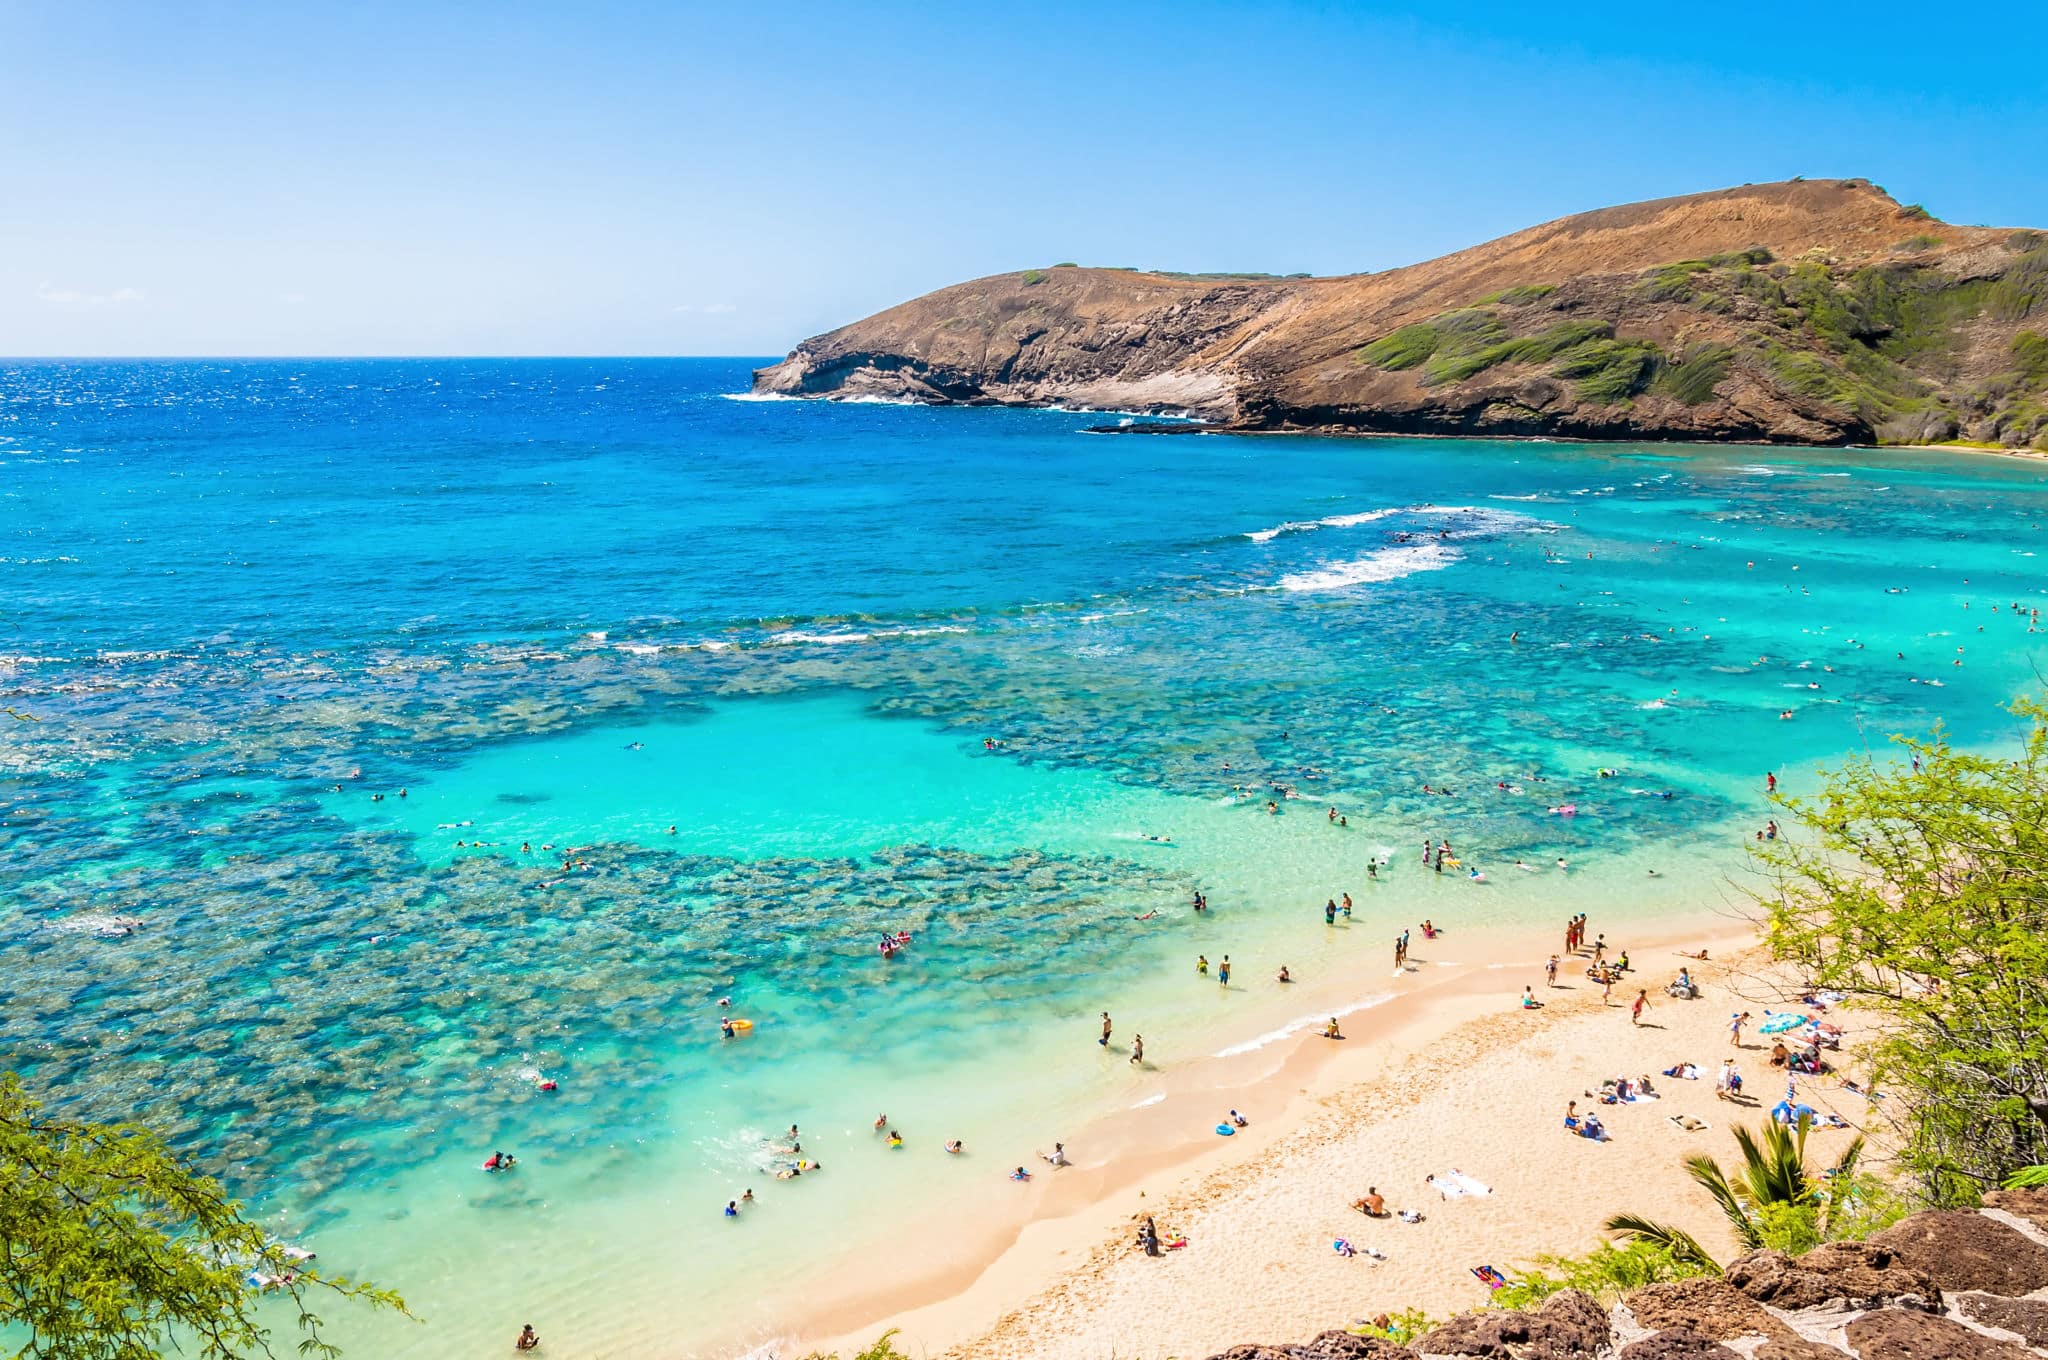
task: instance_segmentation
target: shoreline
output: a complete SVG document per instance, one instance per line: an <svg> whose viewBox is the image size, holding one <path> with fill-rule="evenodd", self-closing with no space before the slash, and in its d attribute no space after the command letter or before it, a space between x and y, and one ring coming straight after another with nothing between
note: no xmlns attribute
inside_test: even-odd
<svg viewBox="0 0 2048 1360"><path fill-rule="evenodd" d="M1162 1218L1216 1183L1252 1183L1271 1173L1296 1143L1335 1120L1335 1137L1365 1133L1441 1088L1447 1078L1415 1076L1440 1049L1477 1030L1490 1042L1524 1044L1540 1040L1568 1021L1627 1015L1619 1002L1605 1008L1584 978L1585 955L1560 970L1561 987L1542 1012L1526 1013L1511 1004L1515 989L1529 982L1543 994L1542 963L1557 942L1546 934L1522 931L1484 944L1481 953L1418 989L1365 1008L1340 1046L1305 1032L1274 1045L1279 1061L1253 1074L1244 1054L1211 1056L1177 1073L1164 1096L1099 1118L1070 1140L1075 1166L1055 1173L1034 1160L1034 1181L1024 1188L999 1179L998 1159L989 1159L990 1186L889 1236L891 1283L877 1285L873 1253L852 1254L807 1290L807 1306L774 1348L775 1354L854 1353L891 1328L901 1329L898 1345L911 1353L957 1356L1030 1355L1001 1342L1081 1280L1130 1257L1131 1220L1156 1205ZM1660 990L1677 948L1707 947L1717 974L1742 967L1755 936L1722 913L1705 909L1682 920L1658 921L1633 948L1642 985ZM1220 1139L1206 1126L1231 1108L1243 1109L1253 1122L1239 1137ZM1391 1102L1375 1094L1375 1079L1405 1076ZM1523 1251L1566 1249L1552 1234ZM1209 1337L1217 1351L1249 1337ZM1320 1325L1303 1317L1294 1330L1308 1336Z"/></svg>
<svg viewBox="0 0 2048 1360"><path fill-rule="evenodd" d="M1056 412L1079 415L1124 415L1138 417L1143 423L1086 427L1082 433L1114 435L1199 435L1253 437L1276 436L1384 440L1451 440L1508 443L1559 443L1604 445L1658 444L1680 447L1818 449L1837 451L1970 453L2048 462L2048 449L2021 447L1990 447L1968 443L1883 445L1852 442L1828 443L1794 440L1677 438L1656 434L1609 436L1580 432L1545 434L1450 431L1363 430L1345 426L1236 427L1227 423L1227 412L1192 405L1149 411L1134 407L1067 406L1055 401L929 401L910 396L884 398L813 393L762 392L750 387L746 392L730 394L736 398L765 398L847 404L892 404L943 409L1016 410Z"/></svg>

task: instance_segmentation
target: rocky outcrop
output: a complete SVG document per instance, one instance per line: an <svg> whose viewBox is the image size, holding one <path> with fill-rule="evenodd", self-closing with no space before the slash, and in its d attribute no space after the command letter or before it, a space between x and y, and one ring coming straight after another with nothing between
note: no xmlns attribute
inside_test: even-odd
<svg viewBox="0 0 2048 1360"><path fill-rule="evenodd" d="M1889 1249L1869 1242L1828 1243L1795 1260L1777 1251L1755 1251L1730 1262L1724 1276L1726 1283L1755 1301L1782 1309L1807 1309L1837 1303L1869 1307L1906 1297L1939 1304L1939 1289L1930 1276L1904 1263Z"/></svg>
<svg viewBox="0 0 2048 1360"><path fill-rule="evenodd" d="M1892 1252L1908 1267L1922 1271L1939 1286L1948 1289L1978 1289L2000 1294L2023 1294L2048 1286L2048 1248L1987 1216L1962 1210L1916 1214L1877 1234L1867 1245Z"/></svg>
<svg viewBox="0 0 2048 1360"><path fill-rule="evenodd" d="M1466 1314L1418 1338L1414 1348L1424 1356L1472 1357L1476 1360L1595 1360L1607 1350L1612 1334L1607 1311L1582 1292L1566 1291L1547 1299L1536 1312L1494 1311Z"/></svg>
<svg viewBox="0 0 2048 1360"><path fill-rule="evenodd" d="M787 395L1193 412L1231 430L1712 439L1827 443L1975 438L2048 439L2048 342L2019 340L2048 330L2048 236L1940 223L1860 179L1754 185L1579 214L1404 269L1332 278L1180 275L1062 265L997 275L945 288L811 340L754 377L756 391Z"/></svg>
<svg viewBox="0 0 2048 1360"><path fill-rule="evenodd" d="M1211 1360L1643 1360L2045 1360L2048 1349L2048 1230L2036 1220L2046 1197L1987 1196L1987 1210L1928 1213L1909 1217L1868 1242L1827 1244L1795 1259L1771 1250L1750 1253L1731 1263L1724 1275L1640 1287L1608 1309L1577 1290L1558 1293L1533 1310L1491 1309L1462 1314L1418 1337L1410 1345L1328 1331L1307 1345L1236 1346Z"/></svg>

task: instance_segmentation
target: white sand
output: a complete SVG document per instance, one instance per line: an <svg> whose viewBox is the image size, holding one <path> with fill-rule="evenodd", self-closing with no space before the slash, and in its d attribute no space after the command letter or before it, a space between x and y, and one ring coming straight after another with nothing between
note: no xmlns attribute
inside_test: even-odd
<svg viewBox="0 0 2048 1360"><path fill-rule="evenodd" d="M1752 1106L1717 1101L1712 1076L1729 1049L1725 1028L1731 1011L1784 1005L1776 981L1747 962L1691 964L1706 998L1682 1003L1661 992L1682 961L1665 947L1635 954L1637 984L1617 989L1610 1008L1576 962L1540 1012L1517 1007L1526 968L1470 980L1332 1060L1320 1039L1299 1041L1317 1059L1306 1075L1293 1063L1259 1086L1205 1092L1207 1104L1245 1109L1256 1121L1222 1156L1195 1157L1125 1176L1084 1164L1031 1224L1008 1234L992 1262L967 1247L956 1267L876 1314L836 1306L819 1338L848 1354L888 1325L903 1328L897 1344L912 1355L1049 1360L1205 1356L1236 1343L1292 1341L1410 1306L1441 1316L1487 1300L1470 1268L1490 1264L1508 1273L1533 1254L1590 1249L1607 1214L1628 1209L1678 1223L1725 1253L1734 1241L1710 1200L1684 1177L1679 1157L1699 1150L1732 1160L1734 1122L1761 1123L1785 1082L1767 1063L1768 1039L1740 1054ZM1602 1107L1584 1097L1607 1077L1648 1073L1664 1099ZM1866 1107L1833 1078L1801 1079L1802 1099L1860 1122ZM1370 1221L1347 1206L1375 1184L1392 1208L1420 1208L1424 1222ZM1491 1195L1442 1201L1423 1178L1456 1169L1492 1186ZM1165 1237L1188 1236L1188 1248L1150 1259L1134 1246L1135 1225L1151 1212ZM1597 1109L1613 1140L1596 1144L1561 1129L1565 1103ZM1384 1263L1337 1256L1330 1243L1340 1236L1387 1253ZM1813 1135L1816 1154L1828 1157L1854 1134L1822 1130ZM1636 985L1650 989L1652 1006L1639 1029L1628 1018ZM1655 1075L1682 1059L1701 1066L1701 1081ZM1667 1117L1691 1114L1713 1128L1685 1133Z"/></svg>

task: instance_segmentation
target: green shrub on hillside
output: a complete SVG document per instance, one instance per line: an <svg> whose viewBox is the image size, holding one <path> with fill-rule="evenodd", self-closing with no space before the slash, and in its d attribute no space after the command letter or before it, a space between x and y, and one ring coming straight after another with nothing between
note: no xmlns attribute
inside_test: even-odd
<svg viewBox="0 0 2048 1360"><path fill-rule="evenodd" d="M1583 1290L1604 1305L1612 1305L1624 1294L1647 1285L1717 1273L1714 1267L1653 1243L1637 1241L1618 1246L1607 1242L1584 1256L1539 1255L1519 1270L1519 1277L1493 1294L1492 1302L1503 1309L1526 1309L1565 1289Z"/></svg>
<svg viewBox="0 0 2048 1360"><path fill-rule="evenodd" d="M1941 237L1924 234L1920 234L1901 239L1890 248L1895 252L1906 253L1922 251L1938 247L1943 244Z"/></svg>
<svg viewBox="0 0 2048 1360"><path fill-rule="evenodd" d="M1358 354L1361 361L1375 367L1395 371L1416 367L1431 358L1441 341L1437 329L1428 323L1414 323L1403 327L1363 347Z"/></svg>
<svg viewBox="0 0 2048 1360"><path fill-rule="evenodd" d="M2003 320L2019 320L2028 317L2038 307L2048 306L2048 246L2040 246L2028 251L1995 283L1990 286L1987 308L1994 317Z"/></svg>
<svg viewBox="0 0 2048 1360"><path fill-rule="evenodd" d="M1583 345L1564 358L1552 371L1559 376L1575 379L1575 391L1581 399L1602 404L1614 404L1629 399L1648 385L1662 359L1657 346L1647 341L1601 340Z"/></svg>
<svg viewBox="0 0 2048 1360"><path fill-rule="evenodd" d="M1705 342L1690 346L1679 356L1660 370L1651 384L1652 391L1675 399L1687 405L1698 405L1712 398L1716 387L1731 371L1735 354L1733 346L1723 343Z"/></svg>
<svg viewBox="0 0 2048 1360"><path fill-rule="evenodd" d="M1425 369L1425 381L1436 383L1461 381L1500 363L1543 363L1577 349L1592 341L1612 337L1612 327L1604 322L1573 321L1564 323L1532 336L1502 340L1477 348L1440 351Z"/></svg>
<svg viewBox="0 0 2048 1360"><path fill-rule="evenodd" d="M1916 203L1903 206L1900 210L1900 215L1909 219L1924 220L1934 220L1930 211L1920 204Z"/></svg>
<svg viewBox="0 0 2048 1360"><path fill-rule="evenodd" d="M1512 306L1520 306L1542 299L1555 291L1555 285L1523 285L1502 290L1479 299L1478 305L1497 304Z"/></svg>

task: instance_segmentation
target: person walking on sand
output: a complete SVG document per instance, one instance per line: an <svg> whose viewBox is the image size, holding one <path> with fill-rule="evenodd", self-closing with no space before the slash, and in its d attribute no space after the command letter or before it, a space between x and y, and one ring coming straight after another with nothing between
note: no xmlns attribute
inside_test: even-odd
<svg viewBox="0 0 2048 1360"><path fill-rule="evenodd" d="M1132 1050L1129 1059L1129 1063L1134 1066L1142 1065L1144 1057L1144 1047L1142 1034L1134 1035Z"/></svg>
<svg viewBox="0 0 2048 1360"><path fill-rule="evenodd" d="M1111 1018L1108 1012L1101 1012L1101 1036L1098 1043L1106 1048L1109 1043L1112 1032L1112 1025Z"/></svg>
<svg viewBox="0 0 2048 1360"><path fill-rule="evenodd" d="M1631 1010L1632 1016L1632 1025L1640 1025L1641 1014L1649 1007L1646 990L1639 989L1638 995L1632 1004Z"/></svg>
<svg viewBox="0 0 2048 1360"><path fill-rule="evenodd" d="M1611 994L1613 982L1613 972L1602 972L1601 977L1603 989L1603 1006L1611 1005Z"/></svg>
<svg viewBox="0 0 2048 1360"><path fill-rule="evenodd" d="M1742 1028L1751 1018L1751 1013L1744 1011L1732 1017L1730 1025L1731 1040L1734 1046L1738 1048L1742 1047Z"/></svg>
<svg viewBox="0 0 2048 1360"><path fill-rule="evenodd" d="M1550 957L1546 966L1547 985L1553 988L1557 986L1556 980L1559 967L1559 956L1553 953Z"/></svg>

